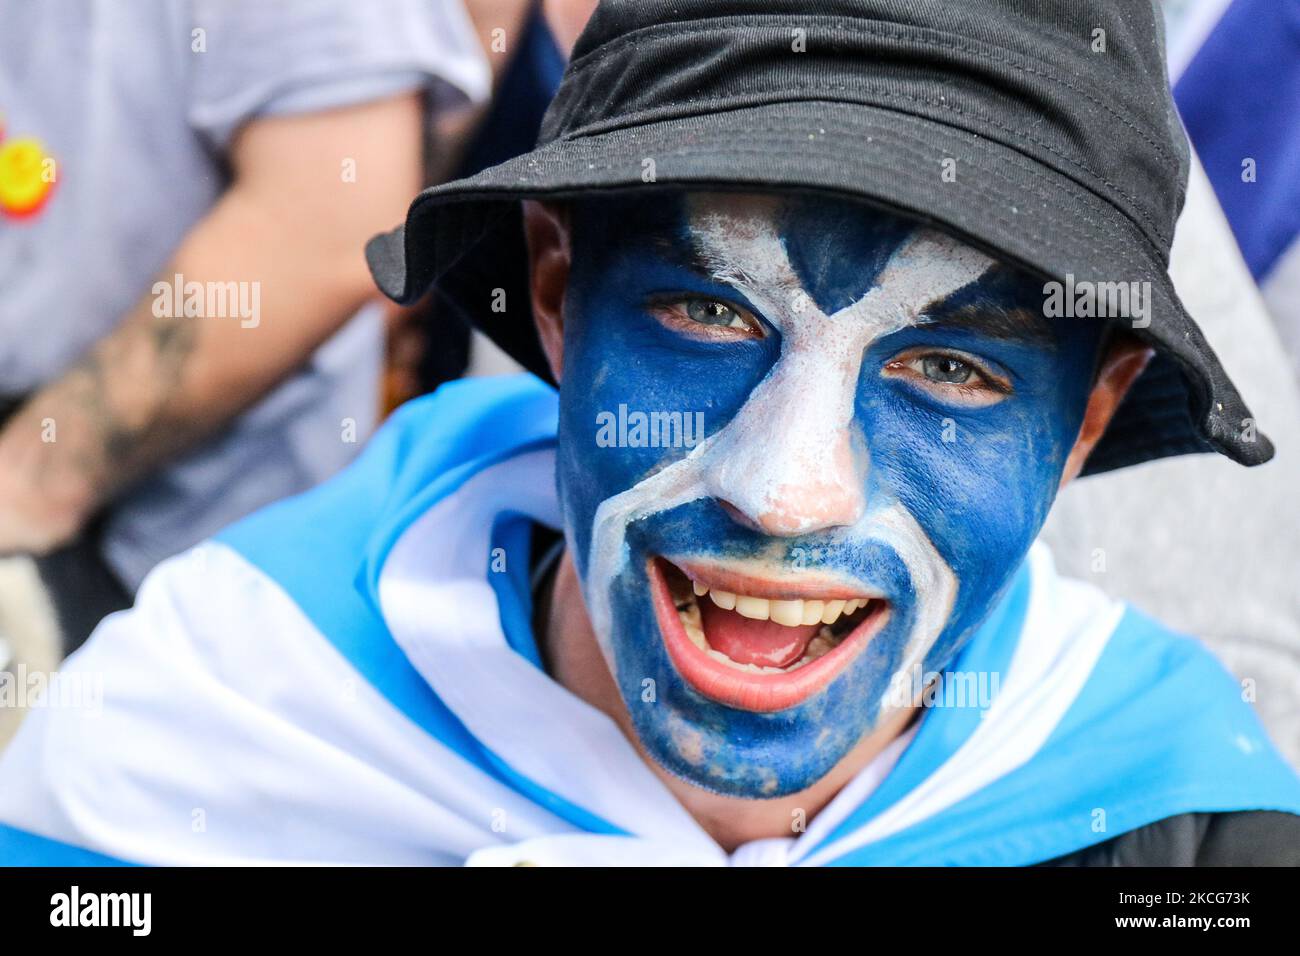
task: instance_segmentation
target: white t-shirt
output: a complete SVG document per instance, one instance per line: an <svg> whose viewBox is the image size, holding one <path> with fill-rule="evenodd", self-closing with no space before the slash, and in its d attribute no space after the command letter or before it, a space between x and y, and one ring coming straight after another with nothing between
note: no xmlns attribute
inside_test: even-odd
<svg viewBox="0 0 1300 956"><path fill-rule="evenodd" d="M56 164L56 184L41 210L21 219L0 214L0 395L22 395L53 379L119 323L149 289L185 234L206 214L228 183L224 157L234 132L253 116L322 110L428 87L434 107L458 98L482 99L491 75L460 0L40 0L0 0L0 143L34 136ZM105 541L109 562L133 589L151 566L263 504L315 484L342 466L364 440L376 417L383 331L374 311L360 315L321 348L307 367L268 396L213 442L148 479L114 506ZM340 441L344 418L357 422L357 443Z"/></svg>

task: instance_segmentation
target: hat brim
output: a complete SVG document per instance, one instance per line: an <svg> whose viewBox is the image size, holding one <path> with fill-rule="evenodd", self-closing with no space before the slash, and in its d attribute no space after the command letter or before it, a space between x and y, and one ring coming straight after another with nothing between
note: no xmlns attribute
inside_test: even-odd
<svg viewBox="0 0 1300 956"><path fill-rule="evenodd" d="M549 379L522 292L526 278L519 199L572 199L629 190L682 190L818 192L859 200L939 228L1003 260L1053 280L1149 283L1150 326L1126 329L1153 345L1158 354L1135 384L1084 468L1086 475L1172 455L1215 450L1245 465L1262 464L1274 451L1203 336L1180 302L1159 251L1127 216L1076 177L994 141L948 124L872 105L808 100L768 104L614 129L550 143L471 177L427 189L411 205L404 227L371 240L366 253L379 288L399 303L411 303L437 282L440 296L530 370ZM493 293L500 288L517 292L506 312L492 310Z"/></svg>

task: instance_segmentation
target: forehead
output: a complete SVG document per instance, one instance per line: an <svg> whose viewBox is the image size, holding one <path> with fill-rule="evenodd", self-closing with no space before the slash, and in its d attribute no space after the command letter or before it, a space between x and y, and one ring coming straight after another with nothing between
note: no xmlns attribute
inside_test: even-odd
<svg viewBox="0 0 1300 956"><path fill-rule="evenodd" d="M581 252L578 263L600 262L610 255L665 263L705 279L776 292L775 286L794 286L827 315L847 308L883 282L920 282L913 294L925 297L927 283L935 296L927 300L926 319L930 321L971 320L978 316L987 331L1002 337L1049 338L1051 324L1042 314L1041 281L994 258L954 291L944 263L983 256L956 239L941 235L940 242L918 243L920 235L938 235L907 219L850 200L821 196L699 193L660 194L583 202L575 211L575 240Z"/></svg>

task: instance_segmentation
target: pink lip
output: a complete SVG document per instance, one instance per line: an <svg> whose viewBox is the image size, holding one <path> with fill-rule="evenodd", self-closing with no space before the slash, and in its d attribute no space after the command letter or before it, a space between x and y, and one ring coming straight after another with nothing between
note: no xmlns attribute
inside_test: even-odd
<svg viewBox="0 0 1300 956"><path fill-rule="evenodd" d="M709 699L733 708L762 713L776 712L797 706L821 691L860 653L888 619L888 607L884 602L836 647L825 655L791 672L778 674L756 674L737 669L714 659L692 643L684 631L658 558L648 562L653 605L669 656L679 673L694 689ZM826 592L816 592L815 597L823 597ZM727 580L743 580L742 575Z"/></svg>

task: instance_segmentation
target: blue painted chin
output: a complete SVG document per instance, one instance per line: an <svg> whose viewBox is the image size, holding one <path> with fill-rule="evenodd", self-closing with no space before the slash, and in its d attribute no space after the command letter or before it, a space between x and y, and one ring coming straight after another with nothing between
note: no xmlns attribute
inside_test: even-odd
<svg viewBox="0 0 1300 956"><path fill-rule="evenodd" d="M665 769L701 788L726 795L749 798L774 798L799 792L815 784L881 723L885 701L898 705L912 698L919 676L944 669L999 596L981 589L959 594L948 623L915 663L905 661L911 635L927 596L916 592L904 560L886 543L833 533L774 542L738 527L713 500L700 500L652 516L628 528L626 565L610 587L612 625L609 636L618 686L642 745ZM755 562L786 568L812 562L820 569L834 568L848 580L867 583L889 601L885 622L823 689L794 706L771 712L756 712L717 702L690 684L671 658L652 598L651 560L664 557L685 563L722 565ZM1010 566L1003 581L989 575L980 584L1005 586L1015 568ZM902 675L905 699L892 683Z"/></svg>
<svg viewBox="0 0 1300 956"><path fill-rule="evenodd" d="M806 789L826 774L875 725L893 674L900 668L916 605L908 574L899 556L883 544L801 541L788 547L816 549L828 565L854 568L861 580L870 580L891 599L886 624L821 692L794 706L773 712L756 712L725 705L707 697L688 682L671 659L651 599L652 583L647 572L650 559L668 554L681 560L718 563L772 559L770 543L741 533L714 502L699 501L656 515L628 530L629 561L612 588L613 630L611 636L619 687L641 742L669 771L701 787L728 795L756 798L778 797Z"/></svg>
<svg viewBox="0 0 1300 956"><path fill-rule="evenodd" d="M742 798L769 798L798 793L819 781L882 721L882 705L899 670L944 671L1005 590L1050 508L1090 392L1100 333L1091 323L1042 320L1037 287L1001 269L934 306L929 321L885 334L867 344L852 399L851 447L864 510L853 521L829 522L806 532L775 533L738 514L713 494L649 503L626 524L610 578L598 581L592 566L593 523L601 506L686 458L690 449L599 441L598 422L617 408L700 413L711 437L731 423L783 355L781 332L728 284L690 266L692 243L683 210L659 198L651 208L622 202L584 206L575 215L573 264L567 297L558 463L559 487L568 536L589 606L608 606L607 626L593 615L634 728L647 752L668 771L702 788ZM771 581L807 575L887 598L889 615L825 686L789 707L758 713L703 694L675 664L655 609L651 561L657 558L744 571ZM865 292L911 229L895 220L830 200L791 202L780 215L781 235L810 297L828 313ZM764 333L734 340L696 337L656 317L657 304L674 297L727 303L754 313ZM981 391L979 403L926 375L953 372L927 357L958 355L977 363L1003 384L995 396ZM1032 335L942 319L1005 309L1039 310ZM955 582L955 595L914 587L917 548L933 555ZM878 519L884 513L906 516L915 538ZM890 374L904 356L919 373ZM717 308L678 310L711 321Z"/></svg>

